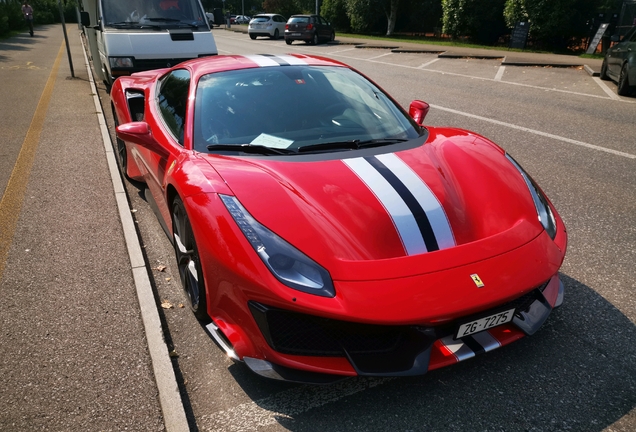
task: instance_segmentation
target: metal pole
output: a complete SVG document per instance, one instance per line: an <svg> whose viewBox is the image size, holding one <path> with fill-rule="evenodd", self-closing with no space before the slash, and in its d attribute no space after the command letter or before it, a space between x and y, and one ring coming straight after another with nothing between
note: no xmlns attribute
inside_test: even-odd
<svg viewBox="0 0 636 432"><path fill-rule="evenodd" d="M60 0L58 0L58 4L60 13L61 23L62 21L63 30L66 46L69 63L70 68L71 72L71 75L74 79L74 70L71 55L69 43L66 29L65 22L62 5Z"/></svg>

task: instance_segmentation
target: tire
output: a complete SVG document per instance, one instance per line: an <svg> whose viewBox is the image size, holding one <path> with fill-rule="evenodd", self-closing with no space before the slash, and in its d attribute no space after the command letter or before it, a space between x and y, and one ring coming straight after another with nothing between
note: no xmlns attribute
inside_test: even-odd
<svg viewBox="0 0 636 432"><path fill-rule="evenodd" d="M335 40L335 32L332 31L330 38L330 42L334 42Z"/></svg>
<svg viewBox="0 0 636 432"><path fill-rule="evenodd" d="M602 64L599 76L601 80L610 80L610 78L607 73L607 63L606 59L604 59Z"/></svg>
<svg viewBox="0 0 636 432"><path fill-rule="evenodd" d="M617 91L618 95L624 96L628 96L632 93L633 89L629 84L628 75L627 63L625 63L622 68L619 77L617 84Z"/></svg>
<svg viewBox="0 0 636 432"><path fill-rule="evenodd" d="M319 34L315 33L314 34L312 37L311 44L313 45L317 45L319 44L319 40L318 35Z"/></svg>
<svg viewBox="0 0 636 432"><path fill-rule="evenodd" d="M279 39L280 33L279 35L279 30L277 29L276 28L273 36L272 39L276 40Z"/></svg>
<svg viewBox="0 0 636 432"><path fill-rule="evenodd" d="M288 39L285 39L285 41L287 45L291 45L292 44L292 40Z"/></svg>
<svg viewBox="0 0 636 432"><path fill-rule="evenodd" d="M173 244L180 277L182 286L189 299L190 307L196 318L201 321L210 321L207 311L207 306L205 286L201 264L196 243L190 222L183 203L179 196L176 196L172 203Z"/></svg>
<svg viewBox="0 0 636 432"><path fill-rule="evenodd" d="M250 38L253 40L255 40L256 39L256 35L250 34Z"/></svg>
<svg viewBox="0 0 636 432"><path fill-rule="evenodd" d="M117 162L120 170L122 174L125 178L128 178L127 169L127 152L125 144L122 140L116 137L115 147L115 153ZM113 107L112 109L115 128L120 124L117 116Z"/></svg>

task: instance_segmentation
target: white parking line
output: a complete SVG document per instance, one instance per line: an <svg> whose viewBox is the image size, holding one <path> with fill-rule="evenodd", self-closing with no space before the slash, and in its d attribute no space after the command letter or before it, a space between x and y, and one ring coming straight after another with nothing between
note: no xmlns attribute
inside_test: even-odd
<svg viewBox="0 0 636 432"><path fill-rule="evenodd" d="M423 69L432 64L440 60L440 58L438 57L428 62L423 64L416 68L419 69Z"/></svg>
<svg viewBox="0 0 636 432"><path fill-rule="evenodd" d="M336 55L345 52L351 51L356 49L357 48L353 47L351 48L350 48L338 51L330 52L326 53L326 55Z"/></svg>
<svg viewBox="0 0 636 432"><path fill-rule="evenodd" d="M387 52L389 53L385 53L374 57L372 57L366 60L372 60L383 57L388 56L392 54L392 52Z"/></svg>
<svg viewBox="0 0 636 432"><path fill-rule="evenodd" d="M496 81L501 81L502 78L505 70L505 66L500 66L496 75L494 79Z"/></svg>
<svg viewBox="0 0 636 432"><path fill-rule="evenodd" d="M612 154L630 159L636 159L636 155L611 149L560 136L520 126L485 117L480 116L436 105L429 105L433 108L452 113L507 127L545 137L596 150Z"/></svg>
<svg viewBox="0 0 636 432"><path fill-rule="evenodd" d="M340 57L343 57L349 60L366 61L385 65L410 69L424 70L425 72L438 73L443 75L456 76L466 78L488 81L495 81L495 79L474 76L450 72L441 70L423 69L423 65L418 67L380 61L340 55ZM563 90L554 88L550 88L502 80L503 81L496 81L503 84L512 85L528 88L543 90L582 96L600 99L607 99L606 96ZM627 103L636 103L636 101L630 101L623 99L619 99L620 102ZM334 56L339 56L340 51L328 54Z"/></svg>
<svg viewBox="0 0 636 432"><path fill-rule="evenodd" d="M593 77L594 80L601 88L604 91L614 100L621 100L621 98L613 91L598 77Z"/></svg>
<svg viewBox="0 0 636 432"><path fill-rule="evenodd" d="M334 402L351 395L387 383L395 378L352 378L335 384L324 386L301 386L277 393L259 400L245 403L226 410L209 415L205 415L200 418L200 424L203 430L230 432L250 432L277 423L280 418L292 418L310 410Z"/></svg>

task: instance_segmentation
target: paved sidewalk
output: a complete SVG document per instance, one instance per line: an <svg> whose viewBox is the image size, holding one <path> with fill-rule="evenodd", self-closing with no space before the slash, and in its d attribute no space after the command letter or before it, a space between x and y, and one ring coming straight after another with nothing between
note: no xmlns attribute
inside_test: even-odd
<svg viewBox="0 0 636 432"><path fill-rule="evenodd" d="M61 25L37 27L33 38L26 33L0 41L0 253L0 357L0 431L52 430L56 431L187 430L187 424L158 318L149 324L145 310L158 311L149 285L143 278L146 268L139 248L136 263L131 260L136 234L114 161L109 141L105 146L103 136L108 136L87 68L77 24L67 25L75 78L72 79ZM166 391L177 398L166 398L165 377L171 374L174 382ZM146 298L140 294L140 283L146 283ZM127 215L130 223L121 225Z"/></svg>

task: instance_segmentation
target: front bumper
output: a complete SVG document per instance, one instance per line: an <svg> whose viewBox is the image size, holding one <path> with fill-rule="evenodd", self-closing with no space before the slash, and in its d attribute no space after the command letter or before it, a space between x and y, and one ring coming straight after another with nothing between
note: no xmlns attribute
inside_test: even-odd
<svg viewBox="0 0 636 432"><path fill-rule="evenodd" d="M563 300L564 286L556 274L550 281L527 294L497 309L515 308L513 322L458 339L453 339L458 323L448 323L439 327L366 325L326 319L273 308L251 302L250 308L264 336L271 348L281 356L299 361L305 356L330 358L337 357L347 361L351 367L351 373L324 374L287 367L270 361L248 357L243 358L246 365L256 374L272 379L319 384L333 382L348 375L371 376L406 376L421 375L429 371L465 360L508 344L525 336L534 334L546 320L553 308L560 306ZM489 315L487 310L482 315Z"/></svg>

